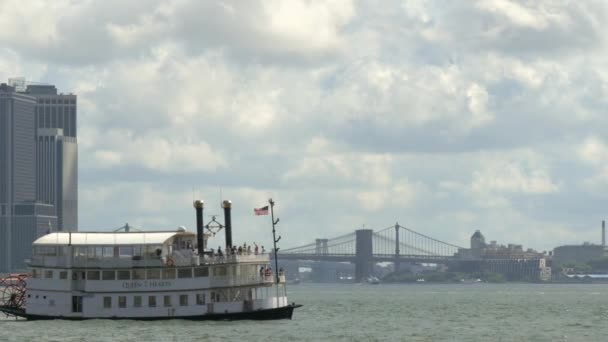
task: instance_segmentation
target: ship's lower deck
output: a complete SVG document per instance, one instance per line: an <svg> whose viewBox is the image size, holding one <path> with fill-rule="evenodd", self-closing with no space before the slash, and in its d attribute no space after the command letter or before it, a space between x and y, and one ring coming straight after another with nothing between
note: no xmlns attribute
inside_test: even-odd
<svg viewBox="0 0 608 342"><path fill-rule="evenodd" d="M273 286L179 290L167 290L141 291L135 290L116 292L104 292L54 291L35 289L28 289L25 308L27 315L72 318L76 319L97 318L129 318L140 319L182 317L196 317L202 315L227 314L236 314L289 306L283 284Z"/></svg>

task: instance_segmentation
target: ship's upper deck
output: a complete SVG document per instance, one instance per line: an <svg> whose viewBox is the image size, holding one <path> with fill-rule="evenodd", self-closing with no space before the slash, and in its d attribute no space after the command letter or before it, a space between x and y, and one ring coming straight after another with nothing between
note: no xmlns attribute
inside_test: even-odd
<svg viewBox="0 0 608 342"><path fill-rule="evenodd" d="M210 264L244 262L264 263L269 261L268 255L241 255L219 256L208 253L200 256L197 251L196 240L196 234L182 230L168 232L98 232L54 233L48 234L36 240L33 244L33 254L28 264L33 267L88 268L127 268L197 266L203 264ZM208 238L206 234L203 241L205 245Z"/></svg>

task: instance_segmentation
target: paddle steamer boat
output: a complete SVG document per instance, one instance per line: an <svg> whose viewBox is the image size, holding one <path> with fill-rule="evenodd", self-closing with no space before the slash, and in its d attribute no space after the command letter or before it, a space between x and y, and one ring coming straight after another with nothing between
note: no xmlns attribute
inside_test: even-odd
<svg viewBox="0 0 608 342"><path fill-rule="evenodd" d="M0 303L0 311L10 315L32 319L141 319L150 320L175 318L196 320L269 319L292 318L293 310L301 305L288 304L284 275L271 270L269 255L246 252L215 254L206 246L215 233L202 225L203 201L194 201L197 219L197 233L190 232L183 228L172 231L137 231L103 232L58 232L45 235L33 242L33 257L28 261L30 273L26 276L14 275L6 285L4 303ZM230 216L231 201L223 201L225 225L219 225L226 233L226 246L232 246L232 236Z"/></svg>

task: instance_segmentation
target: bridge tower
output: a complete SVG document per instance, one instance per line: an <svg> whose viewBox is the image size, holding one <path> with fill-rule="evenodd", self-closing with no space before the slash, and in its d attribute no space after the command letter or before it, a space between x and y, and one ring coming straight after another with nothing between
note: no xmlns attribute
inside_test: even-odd
<svg viewBox="0 0 608 342"><path fill-rule="evenodd" d="M315 242L315 254L320 255L327 255L328 253L328 239L316 239Z"/></svg>
<svg viewBox="0 0 608 342"><path fill-rule="evenodd" d="M369 229L361 229L356 231L355 271L355 282L361 282L371 275L373 262L373 241L372 243L373 230Z"/></svg>
<svg viewBox="0 0 608 342"><path fill-rule="evenodd" d="M395 255L394 268L394 272L399 272L400 270L400 254L399 243L400 245L399 236L399 230L400 226L397 222L395 225Z"/></svg>

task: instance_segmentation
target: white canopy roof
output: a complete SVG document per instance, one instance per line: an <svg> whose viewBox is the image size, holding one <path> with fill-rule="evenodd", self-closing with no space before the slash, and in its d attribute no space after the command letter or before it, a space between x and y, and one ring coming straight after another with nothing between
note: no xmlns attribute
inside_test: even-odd
<svg viewBox="0 0 608 342"><path fill-rule="evenodd" d="M33 244L35 246L45 246L57 245L61 246L70 244L79 246L100 245L160 245L177 236L188 237L194 237L195 233L174 231L174 232L91 232L77 232L69 233L65 232L51 233L37 239Z"/></svg>

